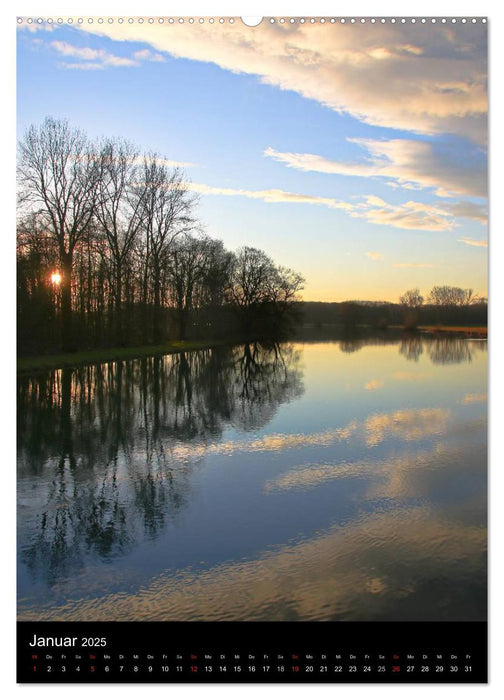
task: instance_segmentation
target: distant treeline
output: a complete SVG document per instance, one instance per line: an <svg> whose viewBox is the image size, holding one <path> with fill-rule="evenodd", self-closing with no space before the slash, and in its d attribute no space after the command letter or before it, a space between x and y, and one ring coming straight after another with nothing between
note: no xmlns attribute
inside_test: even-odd
<svg viewBox="0 0 504 700"><path fill-rule="evenodd" d="M338 303L312 302L302 302L295 305L298 316L302 324L317 326L332 325L350 329L363 325L371 326L380 329L399 325L411 330L420 325L464 325L487 326L487 305L486 301L476 299L473 303L463 304L427 303L413 308L400 303L382 302L348 301Z"/></svg>
<svg viewBox="0 0 504 700"><path fill-rule="evenodd" d="M304 282L300 274L280 266L260 250L247 246L235 252L226 250L222 242L205 235L195 213L196 199L183 171L155 153L141 154L131 143L112 138L96 143L64 121L47 118L42 125L30 127L19 144L18 171L19 210L17 240L18 353L22 355L163 342L169 339L204 338L257 339L277 333L287 323Z"/></svg>

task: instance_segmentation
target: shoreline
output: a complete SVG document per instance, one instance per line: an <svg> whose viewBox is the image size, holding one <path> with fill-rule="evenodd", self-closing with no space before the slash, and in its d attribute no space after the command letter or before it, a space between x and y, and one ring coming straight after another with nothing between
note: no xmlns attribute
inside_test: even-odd
<svg viewBox="0 0 504 700"><path fill-rule="evenodd" d="M486 339L488 334L488 330L487 326L466 326L468 325L460 326L436 325L423 325L418 327L417 331L434 334L452 333L456 333L464 335L464 337L477 337Z"/></svg>
<svg viewBox="0 0 504 700"><path fill-rule="evenodd" d="M84 365L143 358L158 355L166 355L180 352L210 349L239 342L238 338L227 338L218 340L201 340L171 341L156 345L148 345L117 348L105 348L77 351L73 353L60 353L49 355L28 356L17 358L17 373L33 372L54 369L70 368ZM388 326L389 330L433 335L456 334L466 337L487 338L487 326L467 326L423 325L414 330L408 331L402 326ZM370 326L361 327L360 329L373 330ZM384 329L373 329L379 332L388 332Z"/></svg>
<svg viewBox="0 0 504 700"><path fill-rule="evenodd" d="M71 353L62 353L47 355L28 356L17 358L17 373L76 367L76 366L142 358L158 355L174 354L179 352L210 349L216 347L230 344L237 341L231 339L223 340L205 340L171 341L157 345L149 345L118 348L104 348L78 351Z"/></svg>

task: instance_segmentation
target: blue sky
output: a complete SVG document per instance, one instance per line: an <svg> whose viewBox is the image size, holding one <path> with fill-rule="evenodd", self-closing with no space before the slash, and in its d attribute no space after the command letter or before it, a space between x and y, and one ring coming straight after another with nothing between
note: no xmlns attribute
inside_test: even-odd
<svg viewBox="0 0 504 700"><path fill-rule="evenodd" d="M95 137L114 135L130 139L143 150L154 151L185 167L194 190L200 194L199 215L207 231L233 249L245 244L264 248L278 263L302 271L307 281L303 295L306 300L396 299L405 289L418 286L425 295L434 284L454 284L486 295L486 26L411 26L271 25L265 19L259 27L249 29L238 21L233 25L150 25L88 24L20 28L18 39L18 133L49 115L66 118Z"/></svg>

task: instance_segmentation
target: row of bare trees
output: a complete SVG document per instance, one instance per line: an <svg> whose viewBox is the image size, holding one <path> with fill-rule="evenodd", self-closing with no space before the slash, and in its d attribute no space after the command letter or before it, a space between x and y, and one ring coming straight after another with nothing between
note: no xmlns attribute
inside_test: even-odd
<svg viewBox="0 0 504 700"><path fill-rule="evenodd" d="M195 214L197 200L183 171L155 153L141 154L137 148L122 139L110 138L97 143L64 121L48 118L40 125L30 126L19 144L18 173L19 189L18 262L19 351L61 349L65 351L107 344L123 345L138 342L159 342L167 337L184 337L197 322L202 333L223 332L231 326L251 332L260 317L284 315L304 284L301 275L277 266L263 251L246 247L235 253L227 251L221 241L205 236Z"/></svg>
<svg viewBox="0 0 504 700"><path fill-rule="evenodd" d="M403 308L404 324L406 329L412 330L416 328L420 321L424 323L445 323L458 325L462 324L477 325L487 325L487 299L476 295L472 289L467 289L446 285L433 287L425 300L417 287L406 291L400 298L400 302Z"/></svg>
<svg viewBox="0 0 504 700"><path fill-rule="evenodd" d="M421 295L419 288L407 290L400 298L400 303L404 306L410 308L417 308L422 306L425 302L437 306L451 306L460 307L472 304L477 304L486 303L487 300L475 294L473 289L465 289L447 285L441 286L434 286L431 290L426 299Z"/></svg>

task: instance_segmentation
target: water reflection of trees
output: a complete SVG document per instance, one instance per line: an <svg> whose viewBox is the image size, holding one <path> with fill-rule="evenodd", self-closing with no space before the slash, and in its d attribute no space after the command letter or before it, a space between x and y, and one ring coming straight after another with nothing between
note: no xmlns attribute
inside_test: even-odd
<svg viewBox="0 0 504 700"><path fill-rule="evenodd" d="M33 377L20 377L18 384L18 439L21 557L36 576L41 571L50 584L76 571L89 560L112 558L144 539L153 538L175 518L191 497L191 475L207 447L219 439L227 427L251 431L267 424L281 404L303 394L299 352L290 346L252 344L231 348L222 348L56 371Z"/></svg>
<svg viewBox="0 0 504 700"><path fill-rule="evenodd" d="M346 353L355 353L368 346L381 346L398 344L400 354L410 361L417 362L425 351L433 364L452 364L466 362L470 362L475 354L486 350L487 346L486 341L470 339L448 335L433 338L417 333L406 334L401 331L399 335L383 333L379 336L364 336L360 334L349 335L338 339L340 351Z"/></svg>
<svg viewBox="0 0 504 700"><path fill-rule="evenodd" d="M423 352L423 341L420 336L416 335L412 335L410 336L404 337L400 344L399 348L399 352L404 355L406 359L411 361L418 362L419 358Z"/></svg>
<svg viewBox="0 0 504 700"><path fill-rule="evenodd" d="M345 353L351 353L356 352L360 350L368 344L362 339L357 339L345 338L340 341L339 346L341 351Z"/></svg>
<svg viewBox="0 0 504 700"><path fill-rule="evenodd" d="M466 340L462 339L437 338L429 345L429 357L434 364L456 364L464 362L471 362L475 349L474 344L479 350L481 347L481 343L471 344Z"/></svg>
<svg viewBox="0 0 504 700"><path fill-rule="evenodd" d="M411 335L402 339L399 346L399 351L408 360L417 362L420 356L425 350L433 364L456 364L464 362L468 363L471 362L475 354L486 350L488 344L484 341L473 341L462 338L446 337L442 337L431 339L426 339L416 335Z"/></svg>

